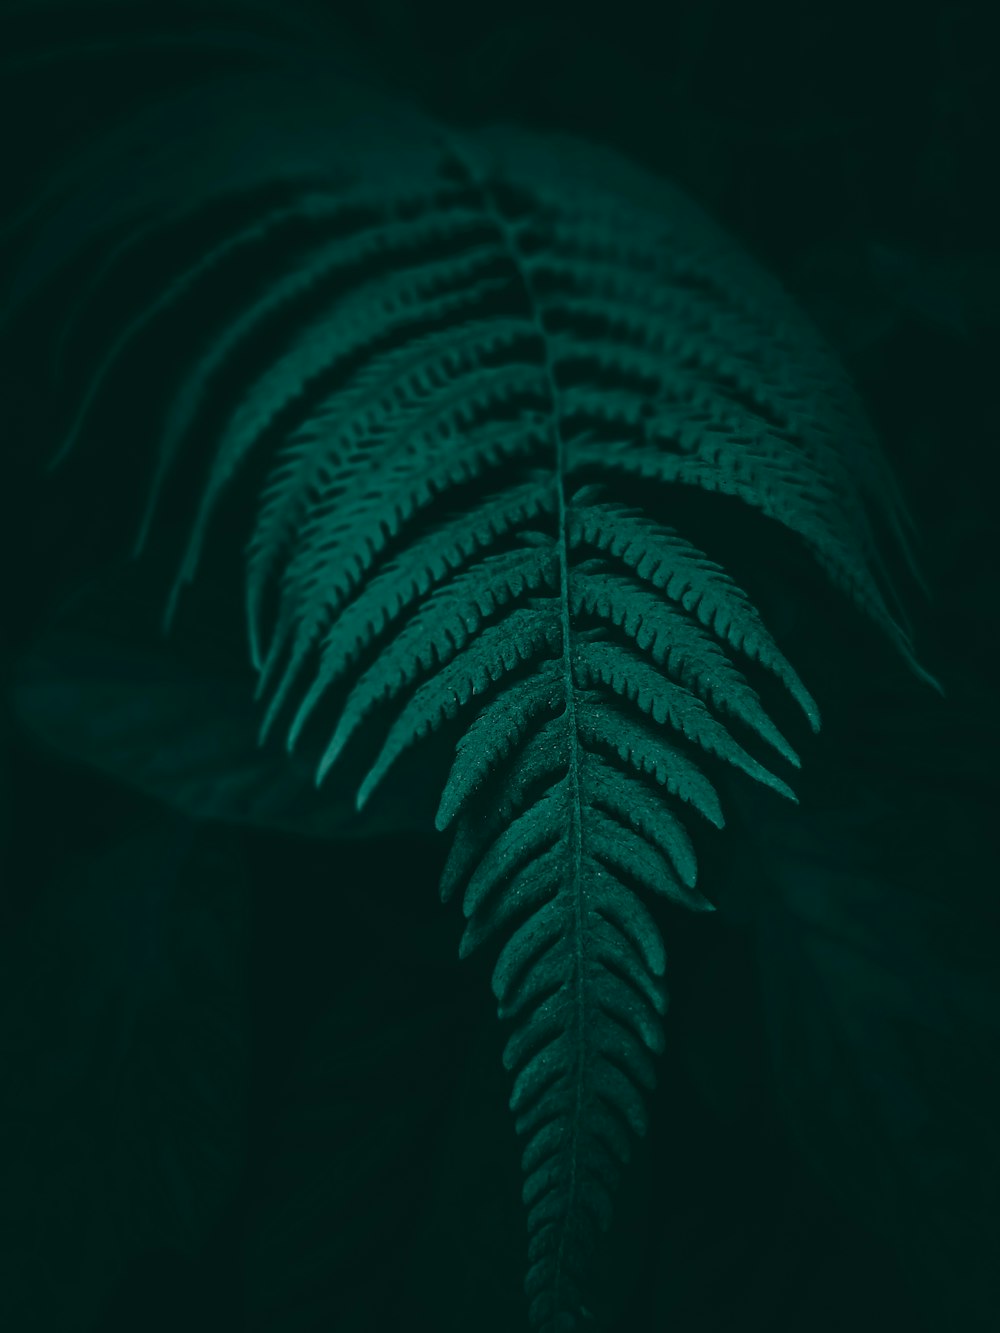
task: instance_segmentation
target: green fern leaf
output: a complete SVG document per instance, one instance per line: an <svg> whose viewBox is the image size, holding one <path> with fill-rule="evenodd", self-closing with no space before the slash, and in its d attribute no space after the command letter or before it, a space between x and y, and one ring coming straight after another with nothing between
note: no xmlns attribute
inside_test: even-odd
<svg viewBox="0 0 1000 1333"><path fill-rule="evenodd" d="M794 801L792 789L748 750L733 729L800 763L737 663L751 660L779 681L817 731L817 705L732 577L672 528L614 497L614 478L625 474L737 497L797 534L833 580L914 660L889 579L839 442L853 420L869 445L864 423L818 342L722 236L685 205L649 212L658 185L642 181L645 198L620 198L588 179L563 192L539 169L545 149L496 137L443 149L442 171L461 199L463 230L442 225L446 251L406 252L389 224L373 225L387 265L296 333L286 352L235 408L214 465L182 577L192 576L216 497L258 439L301 403L301 423L279 444L248 553L252 645L265 692L276 682L266 728L315 665L288 731L292 746L341 679L350 687L318 769L318 781L379 713L396 710L356 797L361 809L406 749L448 723L461 728L436 823L455 830L441 895L460 893L467 922L459 954L500 941L493 982L501 1016L514 1024L503 1061L515 1078L510 1102L524 1146L532 1323L545 1331L574 1327L584 1301L584 1274L628 1154L628 1132L643 1133L665 1009L663 944L645 895L704 911L685 807L720 827L724 818L709 770L721 762ZM334 388L314 403L306 387L330 374ZM266 649L263 624L267 600L276 606Z"/></svg>
<svg viewBox="0 0 1000 1333"><path fill-rule="evenodd" d="M325 728L317 785L346 752L364 755L355 805L364 807L408 750L435 732L452 751L435 823L452 834L440 895L462 901L461 957L494 946L493 992L510 1032L504 1052L524 1168L531 1322L540 1333L565 1333L585 1318L587 1277L634 1134L644 1134L666 1010L664 926L673 910L711 911L711 885L700 891L691 820L725 826L716 779L727 772L795 802L793 788L755 754L762 747L793 770L801 761L746 673L749 665L797 705L812 733L820 728L819 707L736 580L683 533L691 490L731 497L782 529L924 680L887 558L874 539L877 511L912 571L911 523L856 396L826 347L776 284L687 198L609 152L501 128L460 136L416 122L394 138L389 122L337 155L327 186L301 175L248 216L252 196L228 197L234 221L136 313L100 361L66 443L72 443L117 369L176 305L192 306L241 257L262 262L182 365L162 429L140 546L174 469L211 426L213 448L167 610L201 569L213 520L251 462L266 470L246 548L246 613L265 736L288 709L287 748ZM90 304L132 243L125 239L87 290Z"/></svg>

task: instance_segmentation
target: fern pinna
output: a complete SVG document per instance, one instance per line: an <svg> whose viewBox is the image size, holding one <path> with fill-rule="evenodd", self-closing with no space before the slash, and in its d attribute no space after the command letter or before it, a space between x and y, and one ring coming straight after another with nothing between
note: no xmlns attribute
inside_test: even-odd
<svg viewBox="0 0 1000 1333"><path fill-rule="evenodd" d="M126 354L172 313L236 272L225 317L185 368L163 426L143 541L174 467L209 422L214 442L169 609L196 574L216 515L233 480L266 468L247 548L246 609L266 733L280 726L292 748L306 728L325 728L319 783L349 746L369 746L360 809L408 748L434 731L454 735L453 760L440 797L436 827L453 835L440 893L463 904L462 956L490 944L516 1127L522 1138L531 1324L546 1333L575 1328L587 1310L586 1271L634 1136L643 1134L666 1012L665 955L654 900L710 910L699 888L691 828L725 820L714 776L730 767L794 801L787 777L800 761L750 683L773 678L818 731L817 705L737 582L684 532L684 495L692 488L737 499L793 533L821 569L888 637L918 675L905 621L872 533L873 505L908 557L907 518L860 408L829 352L780 289L681 193L609 153L569 140L498 128L465 135L409 126L396 149L385 125L375 146L341 153L332 179L292 174L205 217L219 234L134 317L99 367L71 440ZM118 243L108 273L167 222Z"/></svg>

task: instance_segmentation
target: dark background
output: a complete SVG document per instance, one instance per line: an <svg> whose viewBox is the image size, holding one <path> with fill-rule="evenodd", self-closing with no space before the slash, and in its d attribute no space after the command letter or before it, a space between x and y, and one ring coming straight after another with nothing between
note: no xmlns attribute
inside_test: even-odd
<svg viewBox="0 0 1000 1333"><path fill-rule="evenodd" d="M886 668L825 715L840 785L810 787L808 866L818 890L852 872L852 819L835 817L852 782L872 801L862 877L882 874L891 891L831 952L806 948L782 916L670 920L672 1013L650 1133L625 1180L595 1303L616 1331L952 1330L996 1328L995 1261L996 860L989 836L996 727L994 501L1000 313L996 44L987 5L663 3L463 5L422 0L373 0L351 9L313 4L243 6L266 43L274 25L307 23L344 68L369 68L440 117L465 125L503 118L610 144L687 188L777 273L828 334L859 385L918 522L930 600L914 600L918 651L949 693L940 706ZM341 843L233 826L193 827L115 779L61 759L10 708L5 716L0 1089L6 1082L0 1283L9 1329L344 1329L524 1327L519 1168L486 963L458 964L456 913L437 906L438 843L409 834ZM35 327L4 355L11 482L2 496L6 548L4 674L87 561L102 566L127 549L127 527L95 455L61 483L40 471L51 449ZM43 34L73 51L115 5L4 5L6 74L2 96L12 200L30 197L55 162L177 67L141 57L104 56L97 82L73 61L31 64ZM796 970L810 956L841 1024L828 1046L809 1028L817 996ZM782 1005L795 1013L818 1064L811 1092L789 1093L799 1066ZM151 4L124 22L132 40L197 8ZM707 868L720 878L748 872L738 846ZM201 6L230 25L237 5Z"/></svg>

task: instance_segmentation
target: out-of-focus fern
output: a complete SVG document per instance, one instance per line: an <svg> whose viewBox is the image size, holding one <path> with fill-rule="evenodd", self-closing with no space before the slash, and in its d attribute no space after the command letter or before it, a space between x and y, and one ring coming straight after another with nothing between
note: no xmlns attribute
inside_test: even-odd
<svg viewBox="0 0 1000 1333"><path fill-rule="evenodd" d="M344 133L300 171L250 160L165 218L139 206L76 307L67 340L79 339L115 275L177 231L190 257L132 313L100 359L66 442L71 445L157 332L205 309L209 332L178 356L139 545L146 541L175 469L209 434L203 483L168 611L197 573L229 486L251 468L267 468L247 545L246 593L251 657L259 675L266 733L284 719L289 743L324 728L320 782L348 748L369 745L359 809L415 742L439 730L455 739L435 822L453 835L441 895L460 898L466 921L460 952L497 947L492 987L511 1032L504 1053L523 1156L529 1236L528 1292L533 1326L547 1333L576 1328L587 1303L585 1274L634 1134L642 1134L663 1035L665 955L655 900L705 910L690 827L725 822L715 777L728 767L794 801L784 770L800 762L757 691L777 682L817 732L820 711L744 590L684 529L685 496L693 489L742 501L784 529L926 681L871 527L875 507L908 561L907 518L859 405L832 357L786 297L697 207L665 183L590 145L502 128L460 135L415 119L399 127L389 113L367 134Z"/></svg>

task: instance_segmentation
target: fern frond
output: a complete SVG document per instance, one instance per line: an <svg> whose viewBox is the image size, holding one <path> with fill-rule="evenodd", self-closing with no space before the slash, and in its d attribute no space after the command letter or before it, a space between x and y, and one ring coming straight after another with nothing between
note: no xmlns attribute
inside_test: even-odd
<svg viewBox="0 0 1000 1333"><path fill-rule="evenodd" d="M440 895L462 900L461 956L495 945L493 987L501 1017L513 1025L504 1053L523 1156L532 1324L542 1333L566 1333L579 1325L587 1271L634 1134L644 1133L666 1008L663 924L676 909L711 910L700 887L690 820L725 826L714 775L731 771L794 802L794 791L755 751L795 769L800 757L746 676L748 662L769 675L817 733L819 707L733 576L683 534L691 489L732 497L783 529L923 678L874 518L879 511L907 561L906 515L862 410L828 349L777 286L682 194L606 152L502 129L467 135L402 130L396 154L389 132L340 156L328 189L301 182L269 196L254 219L233 204L232 226L137 312L100 362L69 443L120 364L173 309L215 290L215 276L258 268L189 351L162 432L140 543L179 459L210 427L214 446L167 611L201 568L211 528L236 478L257 463L265 476L246 550L246 613L265 736L287 709L289 750L311 729L330 727L315 776L319 785L348 748L362 756L359 810L416 742L436 732L455 742L435 821L452 835ZM125 240L93 282L74 329L131 252ZM323 705L335 697L340 713L331 725Z"/></svg>
<svg viewBox="0 0 1000 1333"><path fill-rule="evenodd" d="M643 895L705 911L685 809L722 828L724 816L706 764L723 763L794 802L793 790L736 739L735 726L795 767L800 761L737 665L751 660L778 680L816 732L820 711L746 595L722 568L675 530L614 498L614 476L625 472L737 496L801 537L830 576L905 650L908 641L888 602L889 582L840 445L855 406L831 364L766 282L753 279L734 302L728 280L744 262L700 217L650 217L584 183L565 193L511 159L452 144L447 172L492 234L453 252L458 292L482 256L502 304L488 313L477 292L452 325L426 286L427 317L443 324L428 334L385 317L390 348L372 353L325 402L310 406L277 455L250 553L251 615L259 644L265 593L278 602L261 678L270 683L285 662L268 717L271 722L316 652L319 664L288 731L293 745L329 688L346 675L351 687L318 769L319 781L375 715L396 708L356 798L361 808L406 748L450 721L460 733L435 822L455 831L441 886L445 900L460 891L466 920L460 956L500 938L493 983L501 1015L515 1025L503 1057L515 1080L510 1103L523 1136L532 1322L545 1331L575 1327L588 1255L611 1214L611 1193L629 1153L628 1134L645 1130L644 1096L654 1084L651 1058L662 1046L664 947ZM471 485L468 517L457 517L447 496ZM386 312L402 280L382 277ZM429 275L449 273L449 257L435 256Z"/></svg>

